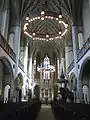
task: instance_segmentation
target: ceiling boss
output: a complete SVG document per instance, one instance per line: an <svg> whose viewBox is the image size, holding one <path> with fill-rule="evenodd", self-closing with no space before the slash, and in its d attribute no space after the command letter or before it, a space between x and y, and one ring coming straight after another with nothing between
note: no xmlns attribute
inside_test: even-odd
<svg viewBox="0 0 90 120"><path fill-rule="evenodd" d="M62 14L57 15L56 13L52 13L43 11L41 11L41 15L36 17L31 18L31 20L27 15L26 20L26 21L23 28L25 34L34 40L48 41L60 39L67 33L68 29L68 23L67 25L63 19L63 18ZM45 30L43 33L41 32L36 31L36 28L33 32L31 28L30 30L30 27L33 23L33 25L37 25L38 21L40 25L43 21L43 25L46 27L44 28ZM58 29L54 32L50 32L48 28L50 26L46 23L51 22L51 24L56 24L57 26L56 28ZM54 28L55 27L51 28L54 29Z"/></svg>

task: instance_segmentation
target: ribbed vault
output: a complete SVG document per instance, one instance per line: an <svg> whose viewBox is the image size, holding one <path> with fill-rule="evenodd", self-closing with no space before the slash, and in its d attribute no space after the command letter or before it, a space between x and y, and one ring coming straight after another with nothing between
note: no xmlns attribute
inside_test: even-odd
<svg viewBox="0 0 90 120"><path fill-rule="evenodd" d="M66 22L67 22L69 26L67 35L61 39L56 40L48 42L44 41L45 42L39 41L34 41L28 38L28 41L29 39L31 45L30 46L30 53L33 52L34 56L36 56L38 52L43 52L44 54L48 52L48 53L55 52L59 57L65 46L66 41L70 41L71 37L71 24L78 25L82 25L82 6L83 0L0 0L0 5L2 5L6 7L6 8L9 7L11 12L10 13L11 18L10 21L10 25L21 25L22 27L22 32L23 30L23 24L24 26L26 16L29 15L30 18L37 16L39 16L42 10L52 12L58 14L59 14L61 9L63 17L65 21ZM59 29L57 25L58 24L53 21L47 21L46 23L41 21L38 21L38 22L31 25L29 26L31 27L33 32L36 30L38 33L42 33L44 34L46 30L46 26L48 26L47 28L49 33L56 33L58 30ZM7 3L9 3L8 7L7 4ZM3 4L4 3L6 4Z"/></svg>

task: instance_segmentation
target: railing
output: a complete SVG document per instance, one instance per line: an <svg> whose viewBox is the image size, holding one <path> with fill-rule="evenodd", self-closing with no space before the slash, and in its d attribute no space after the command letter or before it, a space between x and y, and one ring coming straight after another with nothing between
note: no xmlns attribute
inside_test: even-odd
<svg viewBox="0 0 90 120"><path fill-rule="evenodd" d="M85 54L89 49L90 47L90 36L85 43L84 43L82 48L78 51L77 56L77 61L79 61Z"/></svg>
<svg viewBox="0 0 90 120"><path fill-rule="evenodd" d="M68 74L74 67L74 59L69 66L68 69Z"/></svg>
<svg viewBox="0 0 90 120"><path fill-rule="evenodd" d="M4 38L0 33L0 45L9 56L16 62L16 55L13 50ZM20 60L19 61L18 63L20 68L23 69L24 67Z"/></svg>
<svg viewBox="0 0 90 120"><path fill-rule="evenodd" d="M11 58L15 61L16 61L16 56L12 49L5 39L4 39L2 35L0 33L0 45Z"/></svg>
<svg viewBox="0 0 90 120"><path fill-rule="evenodd" d="M81 59L90 48L90 36L85 43L84 43L82 48L77 52L77 62ZM74 65L74 59L68 68L68 73L73 69Z"/></svg>

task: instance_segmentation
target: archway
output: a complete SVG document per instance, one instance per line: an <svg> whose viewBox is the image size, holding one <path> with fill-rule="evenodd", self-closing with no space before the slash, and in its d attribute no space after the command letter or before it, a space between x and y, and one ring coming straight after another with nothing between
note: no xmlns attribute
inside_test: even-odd
<svg viewBox="0 0 90 120"><path fill-rule="evenodd" d="M72 92L77 90L77 81L76 77L74 73L71 73L70 78L70 88Z"/></svg>
<svg viewBox="0 0 90 120"><path fill-rule="evenodd" d="M76 102L76 97L77 85L77 80L75 74L72 72L70 76L70 89L72 93L73 91L74 95L74 102Z"/></svg>
<svg viewBox="0 0 90 120"><path fill-rule="evenodd" d="M40 89L39 85L35 85L34 90L34 95L36 99L40 99Z"/></svg>
<svg viewBox="0 0 90 120"><path fill-rule="evenodd" d="M83 85L83 98L86 105L89 101L89 89L87 85Z"/></svg>
<svg viewBox="0 0 90 120"><path fill-rule="evenodd" d="M90 101L90 68L89 70L90 66L90 57L89 57L87 58L86 58L81 67L79 78L81 81L82 88L83 94L83 98L85 103L89 103Z"/></svg>
<svg viewBox="0 0 90 120"><path fill-rule="evenodd" d="M4 103L7 103L9 101L10 97L10 85L6 85L4 89Z"/></svg>
<svg viewBox="0 0 90 120"><path fill-rule="evenodd" d="M12 67L9 61L6 57L1 57L0 60L0 101L5 101L3 102L7 101L10 102L8 101L13 101L13 96L14 88L14 84L13 79L14 79Z"/></svg>
<svg viewBox="0 0 90 120"><path fill-rule="evenodd" d="M22 100L22 89L23 81L23 77L21 73L19 73L16 78L15 81L15 85L16 91L15 89L16 93L15 94L16 102L21 102Z"/></svg>
<svg viewBox="0 0 90 120"><path fill-rule="evenodd" d="M28 91L28 101L30 101L32 97L32 90L30 88Z"/></svg>
<svg viewBox="0 0 90 120"><path fill-rule="evenodd" d="M54 85L54 100L57 100L58 94L58 85Z"/></svg>

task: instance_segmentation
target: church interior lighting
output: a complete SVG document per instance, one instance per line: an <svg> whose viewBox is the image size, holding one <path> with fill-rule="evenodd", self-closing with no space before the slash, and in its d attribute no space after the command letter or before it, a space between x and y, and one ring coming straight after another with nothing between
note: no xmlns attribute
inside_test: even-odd
<svg viewBox="0 0 90 120"><path fill-rule="evenodd" d="M63 17L60 13L58 16L54 17L56 15L48 15L44 12L46 11L41 11L41 16L34 17L30 19L29 17L26 17L26 23L24 25L24 29L23 27L24 33L25 34L31 38L33 38L33 40L36 40L47 41L60 39L67 33L68 29L68 23L67 25L63 19ZM59 29L57 33L54 34L56 35L49 34L51 33L47 34L47 32L44 34L39 34L36 32L31 32L33 31L29 29L29 27L30 23L35 22L38 20L43 21L47 20L56 21L57 21L57 23L60 27L63 26L63 30L59 31Z"/></svg>

